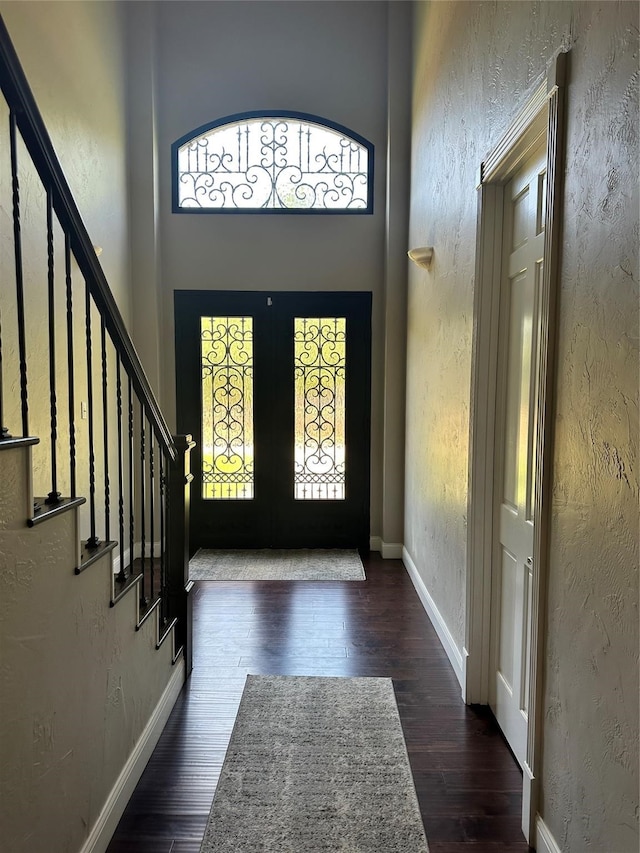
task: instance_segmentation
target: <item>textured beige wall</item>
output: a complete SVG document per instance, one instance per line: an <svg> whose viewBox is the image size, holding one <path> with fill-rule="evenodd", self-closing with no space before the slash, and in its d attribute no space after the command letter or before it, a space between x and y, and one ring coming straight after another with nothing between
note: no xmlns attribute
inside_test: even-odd
<svg viewBox="0 0 640 853"><path fill-rule="evenodd" d="M373 290L372 495L371 529L375 534L381 532L384 261L386 122L387 4L374 2L222 2L216 3L162 2L157 7L159 41L157 91L160 205L159 224L162 272L164 329L162 345L162 402L173 423L175 403L173 328L173 289L284 290ZM175 139L209 121L228 114L264 108L298 110L326 117L360 133L376 145L375 215L371 216L192 216L171 214L170 145Z"/></svg>
<svg viewBox="0 0 640 853"><path fill-rule="evenodd" d="M131 296L129 272L129 206L127 176L127 103L123 6L114 2L0 2L0 10L55 149L93 243L104 248L100 260L126 324L131 322ZM34 450L34 494L44 496L50 491L49 341L47 331L47 263L45 195L39 178L20 142L18 149L29 393L29 432L42 440ZM21 434L17 329L9 157L8 144L0 146L0 278L3 318L3 376L5 384L5 424L14 435ZM64 495L70 494L68 454L68 418L64 242L62 232L55 224L57 402L59 445L58 490ZM87 401L84 313L84 283L74 263L72 270L73 281L75 374L76 380L75 420L78 455L78 494L89 494L88 449L88 421L80 416L81 403ZM99 319L93 312L94 394L100 395ZM2 100L0 131L3 141L8 138L7 114ZM96 399L96 436L101 436L100 405ZM98 501L99 536L103 537L103 505ZM115 372L115 356L110 352L108 370L112 380ZM83 513L83 538L88 536L87 513Z"/></svg>
<svg viewBox="0 0 640 853"><path fill-rule="evenodd" d="M567 157L560 305L557 411L555 421L554 494L549 581L545 714L541 813L563 851L637 851L638 741L638 482L637 459L638 425L638 124L637 3L437 3L416 4L414 35L413 138L410 244L435 246L435 261L430 274L412 268L409 282L406 507L405 543L460 649L464 634L466 516L472 316L478 165L493 147L557 49L572 49L568 94Z"/></svg>
<svg viewBox="0 0 640 853"><path fill-rule="evenodd" d="M154 393L160 400L161 388L160 374L162 341L162 298L160 282L159 203L159 171L167 166L166 157L161 165L158 160L157 135L156 51L157 47L156 19L158 14L156 4L151 2L127 2L124 6L127 38L128 92L128 158L129 164L131 268L132 292L132 336L142 363Z"/></svg>
<svg viewBox="0 0 640 853"><path fill-rule="evenodd" d="M114 785L159 700L172 672L170 641L156 651L156 624L153 616L135 633L136 603L133 591L114 608L110 608L110 563L101 559L80 575L74 575L77 547L76 515L72 510L32 529L25 528L23 512L26 499L24 449L0 452L0 509L4 512L0 528L0 813L3 850L20 853L77 853L88 837Z"/></svg>
<svg viewBox="0 0 640 853"><path fill-rule="evenodd" d="M384 411L384 453L383 462L382 535L383 543L402 545L404 529L404 467L406 338L407 294L408 204L409 194L411 103L411 38L412 4L395 0L388 4L388 62L387 101L389 133L387 151L387 199L385 241Z"/></svg>
<svg viewBox="0 0 640 853"><path fill-rule="evenodd" d="M638 851L638 814L638 324L638 4L584 4L572 9L572 45L567 146L562 284L560 302L557 405L554 462L554 498L549 585L542 808L563 851Z"/></svg>
<svg viewBox="0 0 640 853"><path fill-rule="evenodd" d="M93 243L105 249L100 259L126 323L130 318L128 239L128 205L126 175L126 79L122 7L118 3L84 0L79 2L0 0L0 10Z"/></svg>

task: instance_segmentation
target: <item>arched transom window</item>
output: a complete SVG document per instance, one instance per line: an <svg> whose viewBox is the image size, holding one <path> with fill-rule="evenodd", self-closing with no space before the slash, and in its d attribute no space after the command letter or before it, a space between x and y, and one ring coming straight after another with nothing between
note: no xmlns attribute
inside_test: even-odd
<svg viewBox="0 0 640 853"><path fill-rule="evenodd" d="M365 139L343 127L315 116L289 112L267 113L262 112L230 116L199 128L173 144L173 212L372 213L373 146Z"/></svg>

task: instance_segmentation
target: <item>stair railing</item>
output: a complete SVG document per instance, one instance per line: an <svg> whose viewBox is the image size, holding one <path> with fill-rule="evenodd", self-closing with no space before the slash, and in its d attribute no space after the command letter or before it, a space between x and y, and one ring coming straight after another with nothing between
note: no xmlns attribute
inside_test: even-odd
<svg viewBox="0 0 640 853"><path fill-rule="evenodd" d="M137 584L140 604L138 626L159 606L160 610L160 644L175 625L178 646L187 641L187 525L190 436L173 438L148 381L87 232L4 23L0 15L0 86L7 107L0 119L0 135L8 136L7 156L0 160L0 184L10 185L9 204L0 198L0 222L10 218L10 234L1 235L0 253L5 263L0 281L0 440L3 444L37 431L49 433L34 464L34 484L43 493L27 523L32 526L71 506L82 505L83 543L76 570L79 574L107 550L115 550L112 604ZM42 246L42 259L24 257L25 230L29 232L29 247ZM23 178L29 186L27 207L20 196ZM10 284L6 255L13 254L11 275L16 286ZM37 290L40 278L46 280L46 294ZM41 239L34 237L40 225L44 231ZM36 172L40 184L33 190Z"/></svg>

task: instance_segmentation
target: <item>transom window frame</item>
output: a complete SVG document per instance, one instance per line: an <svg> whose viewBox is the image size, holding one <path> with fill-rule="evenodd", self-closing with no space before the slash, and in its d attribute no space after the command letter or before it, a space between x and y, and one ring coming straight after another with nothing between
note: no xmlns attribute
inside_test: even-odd
<svg viewBox="0 0 640 853"><path fill-rule="evenodd" d="M369 140L345 126L314 114L288 110L256 110L228 115L209 122L188 132L174 142L171 147L172 199L172 212L180 214L253 215L372 215L374 211L374 196L375 146ZM367 205L359 208L281 208L249 207L243 208L233 207L182 207L179 203L179 187L178 152L183 145L217 128L263 118L267 119L282 118L315 124L341 134L346 138L365 148L368 156L367 185Z"/></svg>

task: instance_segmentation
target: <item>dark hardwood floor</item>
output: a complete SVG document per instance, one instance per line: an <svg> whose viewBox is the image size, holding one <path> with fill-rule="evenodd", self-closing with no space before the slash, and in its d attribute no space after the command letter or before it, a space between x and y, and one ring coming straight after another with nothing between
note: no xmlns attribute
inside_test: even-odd
<svg viewBox="0 0 640 853"><path fill-rule="evenodd" d="M484 708L463 705L459 684L401 561L385 561L374 552L365 562L367 582L291 582L231 583L197 582L194 591L194 670L173 711L160 740L108 848L108 853L198 853L214 792L247 673L344 676L379 676L392 677L425 828L431 853L524 853L529 850L521 833L521 773L500 734L492 715Z"/></svg>

